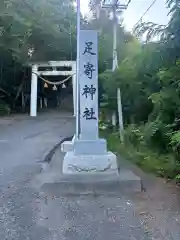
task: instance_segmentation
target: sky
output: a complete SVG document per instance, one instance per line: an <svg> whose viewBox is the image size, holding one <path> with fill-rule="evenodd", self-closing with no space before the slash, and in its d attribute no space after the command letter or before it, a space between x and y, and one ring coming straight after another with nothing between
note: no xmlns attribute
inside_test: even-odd
<svg viewBox="0 0 180 240"><path fill-rule="evenodd" d="M143 14L147 9L149 7L153 0L131 0L131 2L128 8L124 13L124 24L127 30L131 31L136 22L140 19ZM166 9L165 1L167 0L157 0L156 2L146 15L143 17L143 21L151 21L160 24L167 24L168 20L168 15L167 17L168 11L167 7ZM81 0L81 11L83 14L88 13L88 0Z"/></svg>

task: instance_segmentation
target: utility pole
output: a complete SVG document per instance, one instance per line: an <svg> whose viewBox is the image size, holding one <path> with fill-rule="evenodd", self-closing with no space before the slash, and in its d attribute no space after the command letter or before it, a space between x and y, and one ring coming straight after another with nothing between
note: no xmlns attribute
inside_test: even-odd
<svg viewBox="0 0 180 240"><path fill-rule="evenodd" d="M116 12L116 8L115 6L111 7L113 8L113 47L112 58L113 56L112 71L114 72L118 66L117 50L117 19Z"/></svg>
<svg viewBox="0 0 180 240"><path fill-rule="evenodd" d="M113 11L113 63L112 70L113 72L117 69L118 65L117 48L117 16L117 8L114 4ZM118 112L119 128L120 138L121 142L124 142L124 135L123 116L122 109L121 96L121 92L119 87L117 90L117 102Z"/></svg>
<svg viewBox="0 0 180 240"><path fill-rule="evenodd" d="M111 9L113 14L113 55L112 71L114 72L118 66L117 49L117 26L118 22L117 15L117 10L126 10L131 0L126 0L125 4L121 4L119 0L103 0L102 5L103 8ZM120 138L122 143L124 141L124 137L123 132L124 132L123 119L122 109L121 96L121 92L119 87L117 90L117 100L118 112L119 126ZM114 118L115 114L113 114L112 119Z"/></svg>
<svg viewBox="0 0 180 240"><path fill-rule="evenodd" d="M116 8L115 4L113 5L112 5L113 21L113 41L112 58L113 59L112 66L112 72L113 72L117 69L118 65L117 50L117 21ZM116 126L117 122L116 117L116 112L113 112L112 115L112 125L115 126ZM120 134L121 139L122 138L122 134ZM118 116L120 115L118 111Z"/></svg>

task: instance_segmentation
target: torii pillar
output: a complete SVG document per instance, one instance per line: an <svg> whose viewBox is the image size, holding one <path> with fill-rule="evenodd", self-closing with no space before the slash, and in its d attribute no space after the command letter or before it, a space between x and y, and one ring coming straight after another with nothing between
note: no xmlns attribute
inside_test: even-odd
<svg viewBox="0 0 180 240"><path fill-rule="evenodd" d="M30 116L32 117L36 117L37 115L37 87L38 81L37 83L38 78L37 73L38 75L38 69L37 65L33 65L32 67L32 71L31 86L31 93L30 108Z"/></svg>

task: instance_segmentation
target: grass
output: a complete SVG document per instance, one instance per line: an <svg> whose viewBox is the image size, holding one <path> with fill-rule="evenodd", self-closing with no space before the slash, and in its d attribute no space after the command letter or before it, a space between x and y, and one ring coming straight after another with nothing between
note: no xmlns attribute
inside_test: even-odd
<svg viewBox="0 0 180 240"><path fill-rule="evenodd" d="M101 136L107 139L109 149L114 152L129 160L140 167L142 169L147 172L149 172L153 173L157 176L173 179L177 176L180 171L180 163L177 162L172 154L161 154L151 149L146 146L143 146L139 144L138 146L134 146L130 143L128 143L122 144L117 133L112 133L105 131L101 131Z"/></svg>

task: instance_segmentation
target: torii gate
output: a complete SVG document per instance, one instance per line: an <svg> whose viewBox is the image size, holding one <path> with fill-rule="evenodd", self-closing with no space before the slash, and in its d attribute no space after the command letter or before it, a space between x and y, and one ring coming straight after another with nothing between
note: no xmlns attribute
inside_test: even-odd
<svg viewBox="0 0 180 240"><path fill-rule="evenodd" d="M50 61L46 63L37 63L32 65L32 69L31 88L31 92L30 111L30 116L32 117L36 117L37 115L37 92L38 76L72 76L73 96L73 101L74 117L76 114L76 107L75 109L76 103L76 61ZM58 67L70 67L70 70L68 71L59 71L55 69ZM51 71L40 71L39 68L41 67L52 67L53 70Z"/></svg>

